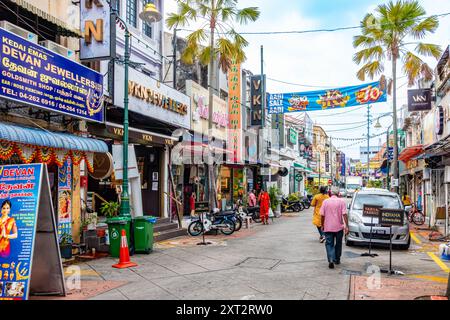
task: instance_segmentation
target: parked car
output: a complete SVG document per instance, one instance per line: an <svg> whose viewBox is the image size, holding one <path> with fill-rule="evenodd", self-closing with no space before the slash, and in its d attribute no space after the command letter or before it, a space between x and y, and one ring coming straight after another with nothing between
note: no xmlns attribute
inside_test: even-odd
<svg viewBox="0 0 450 320"><path fill-rule="evenodd" d="M384 189L367 189L365 188L355 194L352 200L348 205L349 234L345 238L346 245L350 246L357 244L368 244L370 240L371 218L362 216L363 208L364 204L381 206L384 208L405 210L404 226L392 226L392 245L406 251L410 245L409 222L407 218L407 213L398 194L389 191ZM372 241L373 244L389 245L391 236L389 227L381 227L378 223L378 218L373 218Z"/></svg>
<svg viewBox="0 0 450 320"><path fill-rule="evenodd" d="M340 189L339 193L340 191L340 196L343 197L347 197L347 192L345 188L340 188Z"/></svg>

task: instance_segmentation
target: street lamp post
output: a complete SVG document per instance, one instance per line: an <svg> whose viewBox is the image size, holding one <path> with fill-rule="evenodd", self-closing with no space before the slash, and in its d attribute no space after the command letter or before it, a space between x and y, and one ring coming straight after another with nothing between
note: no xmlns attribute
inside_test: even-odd
<svg viewBox="0 0 450 320"><path fill-rule="evenodd" d="M123 136L123 161L122 171L123 169L122 186L121 201L119 215L126 218L131 218L130 209L130 200L128 186L129 185L128 178L128 155L129 133L129 127L128 106L129 102L128 89L129 65L130 61L130 33L126 23L116 14L116 18L124 30L125 34L124 70L124 104L123 127L124 131ZM162 17L153 3L148 3L145 7L143 12L139 16L144 22L151 23L160 21ZM111 10L116 13L118 13L114 5Z"/></svg>

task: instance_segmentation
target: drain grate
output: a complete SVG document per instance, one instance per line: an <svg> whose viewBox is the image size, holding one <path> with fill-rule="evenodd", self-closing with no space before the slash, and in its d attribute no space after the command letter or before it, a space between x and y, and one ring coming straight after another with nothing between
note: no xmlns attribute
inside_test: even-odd
<svg viewBox="0 0 450 320"><path fill-rule="evenodd" d="M340 274L347 275L358 275L358 276L362 275L362 272L361 271L349 270L345 269L341 271Z"/></svg>
<svg viewBox="0 0 450 320"><path fill-rule="evenodd" d="M344 257L352 259L352 258L356 258L361 257L361 254L349 251L346 251L343 253Z"/></svg>
<svg viewBox="0 0 450 320"><path fill-rule="evenodd" d="M251 268L268 269L268 270L272 269L278 265L278 264L282 261L278 259L262 258L248 257L250 258L247 258L243 261L237 264L236 266L243 267Z"/></svg>

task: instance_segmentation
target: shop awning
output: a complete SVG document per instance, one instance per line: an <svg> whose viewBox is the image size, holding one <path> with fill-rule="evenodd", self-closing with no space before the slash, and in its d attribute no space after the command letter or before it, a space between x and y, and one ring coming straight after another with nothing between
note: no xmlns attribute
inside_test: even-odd
<svg viewBox="0 0 450 320"><path fill-rule="evenodd" d="M81 37L82 35L80 30L74 29L70 27L63 21L38 8L32 4L28 1L24 0L9 0L12 2L32 13L56 26L56 32L62 35L72 37Z"/></svg>
<svg viewBox="0 0 450 320"><path fill-rule="evenodd" d="M415 145L417 146L413 146L405 148L400 154L398 158L400 160L404 162L406 162L410 160L412 158L419 155L424 152L423 145Z"/></svg>
<svg viewBox="0 0 450 320"><path fill-rule="evenodd" d="M301 169L305 171L306 172L313 173L314 171L310 168L298 163L294 162L294 168Z"/></svg>
<svg viewBox="0 0 450 320"><path fill-rule="evenodd" d="M102 141L94 139L76 136L71 134L47 131L45 130L27 127L12 125L4 123L0 123L0 140L13 142L30 145L55 148L56 149L62 149L86 152L91 152L108 153L108 147L106 143Z"/></svg>

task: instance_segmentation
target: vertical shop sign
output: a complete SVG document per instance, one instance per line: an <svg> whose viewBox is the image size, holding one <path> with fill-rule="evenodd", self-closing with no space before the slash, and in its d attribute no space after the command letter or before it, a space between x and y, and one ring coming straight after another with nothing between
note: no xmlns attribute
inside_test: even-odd
<svg viewBox="0 0 450 320"><path fill-rule="evenodd" d="M228 76L229 98L229 126L228 143L231 148L233 152L233 157L232 161L235 163L240 163L242 160L242 156L241 151L242 147L241 116L241 69L240 64L233 62L229 71Z"/></svg>
<svg viewBox="0 0 450 320"><path fill-rule="evenodd" d="M72 171L72 163L69 157L64 163L58 170L58 234L59 238L65 234L72 236L72 226L71 222L72 216L72 180L73 176Z"/></svg>
<svg viewBox="0 0 450 320"><path fill-rule="evenodd" d="M46 165L38 164L30 164L28 165L16 165L0 166L0 204L1 208L0 239L0 300L24 300L28 299L30 292L43 294L49 293L65 295L64 279L56 233L56 220L54 215L50 191L47 169Z"/></svg>
<svg viewBox="0 0 450 320"><path fill-rule="evenodd" d="M260 75L256 75L251 77L251 126L262 126L262 106L263 92L263 88L265 84L265 74L263 77L263 84Z"/></svg>
<svg viewBox="0 0 450 320"><path fill-rule="evenodd" d="M244 194L244 170L242 169L234 169L233 172L233 197L236 199L240 196Z"/></svg>

